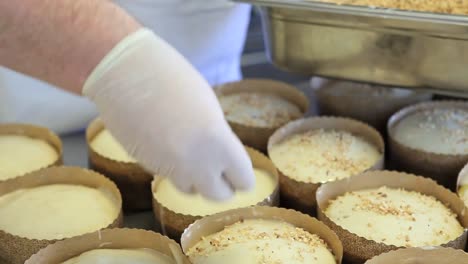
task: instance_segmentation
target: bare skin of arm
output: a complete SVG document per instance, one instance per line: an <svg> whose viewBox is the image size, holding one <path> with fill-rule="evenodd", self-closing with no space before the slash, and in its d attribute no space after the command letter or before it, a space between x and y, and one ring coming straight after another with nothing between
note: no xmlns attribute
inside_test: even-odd
<svg viewBox="0 0 468 264"><path fill-rule="evenodd" d="M111 49L123 38L141 27L138 23L123 10L107 0L23 0L19 1L5 0L0 0L0 65L35 77L56 85L74 93L80 94L84 83L94 68Z"/></svg>

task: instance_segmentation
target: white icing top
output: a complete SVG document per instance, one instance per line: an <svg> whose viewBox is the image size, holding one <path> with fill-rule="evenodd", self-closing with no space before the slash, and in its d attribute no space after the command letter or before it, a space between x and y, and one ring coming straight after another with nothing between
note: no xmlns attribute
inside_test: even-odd
<svg viewBox="0 0 468 264"><path fill-rule="evenodd" d="M234 122L246 125L262 127L278 127L288 122L301 117L303 114L298 106L279 96L274 94L264 93L253 93L244 92L240 93L220 96L219 100L228 121Z"/></svg>
<svg viewBox="0 0 468 264"><path fill-rule="evenodd" d="M92 188L78 185L55 184L26 189L22 189L0 196L0 229L11 234L32 239L61 239L96 231L106 227L112 223L118 216L119 210L116 206L110 193Z"/></svg>
<svg viewBox="0 0 468 264"><path fill-rule="evenodd" d="M277 184L277 182L271 174L265 171L257 169L253 169L256 176L256 184L254 190L246 192L247 191L236 191L236 192L231 200L220 202L206 199L199 194L189 194L181 192L166 178L161 180L153 195L163 206L175 212L188 215L201 216L210 215L215 213L232 209L245 207L258 204L272 194Z"/></svg>
<svg viewBox="0 0 468 264"><path fill-rule="evenodd" d="M125 150L121 144L115 139L107 129L105 129L100 132L91 140L90 144L92 149L96 152L102 156L116 161L133 163L136 162Z"/></svg>
<svg viewBox="0 0 468 264"><path fill-rule="evenodd" d="M435 109L431 110L419 111L404 118L395 126L394 135L395 140L406 146L423 151L442 154L468 154L468 110L462 109Z"/></svg>
<svg viewBox="0 0 468 264"><path fill-rule="evenodd" d="M343 195L331 201L324 212L332 221L351 232L368 239L390 245L405 247L435 246L444 244L458 237L463 233L464 229L458 221L455 213L434 197L411 191L381 187L382 188L350 192Z"/></svg>
<svg viewBox="0 0 468 264"><path fill-rule="evenodd" d="M362 172L370 168L379 161L382 155L375 146L363 139L345 131L325 130L319 129L293 135L272 147L269 151L269 155L273 162L279 170L289 177L303 182L316 183L325 182L348 177Z"/></svg>
<svg viewBox="0 0 468 264"><path fill-rule="evenodd" d="M54 147L43 140L31 138L26 136L16 135L0 135L0 180L4 180L16 177L51 165L58 160L58 154Z"/></svg>
<svg viewBox="0 0 468 264"><path fill-rule="evenodd" d="M325 242L318 236L285 222L273 220L252 219L243 221L227 227L223 230L219 232L204 238L188 250L187 254L192 263L197 264L238 264L242 263L251 264L277 263L300 264L307 263L336 264L335 258Z"/></svg>
<svg viewBox="0 0 468 264"><path fill-rule="evenodd" d="M154 250L148 249L96 249L84 253L77 257L71 259L62 263L63 264L177 264L174 260L167 256Z"/></svg>

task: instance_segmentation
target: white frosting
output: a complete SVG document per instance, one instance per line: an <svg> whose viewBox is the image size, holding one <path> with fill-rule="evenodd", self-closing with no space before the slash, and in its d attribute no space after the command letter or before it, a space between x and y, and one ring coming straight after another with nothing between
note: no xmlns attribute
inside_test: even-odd
<svg viewBox="0 0 468 264"><path fill-rule="evenodd" d="M213 214L219 212L237 208L245 207L258 204L272 194L277 184L277 182L270 173L258 169L254 169L256 177L256 184L254 190L250 191L237 191L231 199L227 201L219 202L207 199L198 194L189 194L181 192L166 178L161 181L157 187L153 195L163 206L175 212L188 215L203 216Z"/></svg>
<svg viewBox="0 0 468 264"><path fill-rule="evenodd" d="M265 220L255 219L253 220L246 220L227 227L223 230L219 232L204 238L188 250L187 254L192 263L197 264L238 264L243 263L248 264L253 263L257 264L266 263L270 264L277 263L299 264L308 263L335 264L336 262L334 257L327 245L319 236L307 232L288 223L272 220Z"/></svg>
<svg viewBox="0 0 468 264"><path fill-rule="evenodd" d="M468 154L468 110L460 109L434 109L432 110L420 111L410 115L403 119L395 126L394 135L395 140L406 146L423 151L442 154Z"/></svg>
<svg viewBox="0 0 468 264"><path fill-rule="evenodd" d="M229 121L247 125L265 127L278 127L290 121L301 117L302 113L298 106L279 96L274 94L264 93L250 93L245 92L228 95L222 95L219 99L227 120Z"/></svg>
<svg viewBox="0 0 468 264"><path fill-rule="evenodd" d="M60 239L80 235L98 230L107 227L117 218L119 211L110 193L92 188L77 185L55 184L26 189L22 189L0 196L0 229L14 235L35 239Z"/></svg>
<svg viewBox="0 0 468 264"><path fill-rule="evenodd" d="M382 188L358 191L347 193L331 201L324 212L332 221L349 231L365 238L390 245L405 247L435 246L444 244L460 236L465 231L458 221L456 214L435 198L406 190L381 187Z"/></svg>
<svg viewBox="0 0 468 264"><path fill-rule="evenodd" d="M31 138L26 136L16 135L0 135L0 180L4 180L16 177L51 165L58 160L58 153L52 146L43 140Z"/></svg>
<svg viewBox="0 0 468 264"><path fill-rule="evenodd" d="M324 130L320 130L307 131L306 133L293 135L272 147L269 151L270 157L279 170L289 177L304 182L319 183L348 177L362 172L372 167L381 158L381 154L376 147L361 138L344 131Z"/></svg>
<svg viewBox="0 0 468 264"><path fill-rule="evenodd" d="M111 134L108 130L105 129L100 132L91 140L90 144L92 149L100 155L110 159L122 162L130 162L132 163L137 161L133 158L127 153L123 147Z"/></svg>
<svg viewBox="0 0 468 264"><path fill-rule="evenodd" d="M176 264L176 262L168 256L151 249L96 249L84 253L77 257L71 259L62 263L63 264Z"/></svg>

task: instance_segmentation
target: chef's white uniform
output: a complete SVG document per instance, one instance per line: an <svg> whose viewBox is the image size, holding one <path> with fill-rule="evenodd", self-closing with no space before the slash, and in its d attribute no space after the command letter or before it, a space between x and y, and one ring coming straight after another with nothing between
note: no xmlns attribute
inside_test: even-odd
<svg viewBox="0 0 468 264"><path fill-rule="evenodd" d="M250 16L250 6L243 4L235 4L226 0L113 0L125 9L145 26L151 29L181 52L205 77L213 85L239 79L241 75L240 70L240 60ZM65 133L83 129L89 121L97 115L94 105L86 99L63 91L44 83L0 67L0 122L16 122L31 123L46 126L59 133Z"/></svg>

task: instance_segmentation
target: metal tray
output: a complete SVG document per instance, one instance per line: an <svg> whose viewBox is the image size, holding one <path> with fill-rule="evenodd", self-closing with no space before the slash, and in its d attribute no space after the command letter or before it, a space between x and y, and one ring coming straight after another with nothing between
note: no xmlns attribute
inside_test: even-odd
<svg viewBox="0 0 468 264"><path fill-rule="evenodd" d="M259 6L261 10L267 51L270 60L278 67L292 72L394 86L426 89L457 96L468 97L468 16L451 15L340 5L301 0L235 0L233 1L251 3Z"/></svg>

